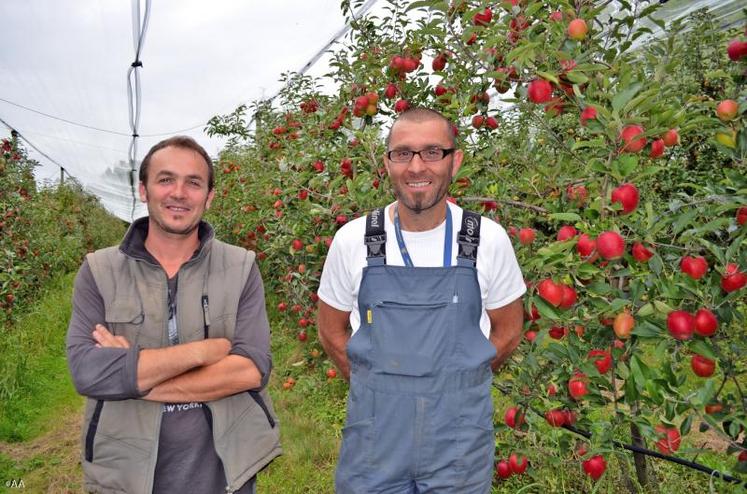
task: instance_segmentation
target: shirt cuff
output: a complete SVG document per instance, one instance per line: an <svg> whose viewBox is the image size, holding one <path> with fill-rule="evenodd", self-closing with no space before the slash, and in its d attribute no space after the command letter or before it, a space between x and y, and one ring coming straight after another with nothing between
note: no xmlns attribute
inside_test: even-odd
<svg viewBox="0 0 747 494"><path fill-rule="evenodd" d="M261 374L261 381L260 386L255 390L261 390L266 386L269 380L272 366L271 359L267 353L255 348L248 348L234 347L230 350L229 355L238 355L247 358L253 362Z"/></svg>

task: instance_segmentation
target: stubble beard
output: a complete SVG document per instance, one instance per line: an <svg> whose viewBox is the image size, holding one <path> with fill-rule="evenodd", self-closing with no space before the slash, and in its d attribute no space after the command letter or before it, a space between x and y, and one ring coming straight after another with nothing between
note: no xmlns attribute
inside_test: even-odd
<svg viewBox="0 0 747 494"><path fill-rule="evenodd" d="M403 193L399 187L394 186L394 194L399 203L400 203L413 213L419 215L431 209L440 203L448 193L448 191L451 181L446 179L437 191L432 201L424 203L426 197L417 197L421 195L417 193L412 196L412 200L409 199L407 194ZM452 165L450 163L449 168L449 176L451 176Z"/></svg>

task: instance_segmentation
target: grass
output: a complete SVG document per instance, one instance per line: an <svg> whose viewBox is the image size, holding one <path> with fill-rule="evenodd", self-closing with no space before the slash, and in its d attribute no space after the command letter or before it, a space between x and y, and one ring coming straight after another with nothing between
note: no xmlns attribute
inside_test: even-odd
<svg viewBox="0 0 747 494"><path fill-rule="evenodd" d="M17 324L7 329L9 334L3 335L2 354L10 361L22 361L17 370L12 392L0 402L0 441L11 442L27 441L40 435L54 426L58 417L79 409L81 400L70 382L65 353L65 337L70 316L70 302L74 273L54 278L48 287L39 296L39 301L30 311L19 318Z"/></svg>
<svg viewBox="0 0 747 494"><path fill-rule="evenodd" d="M74 273L55 277L39 295L37 303L12 326L5 328L0 345L7 362L14 363L11 383L6 373L5 389L9 391L0 402L0 480L23 479L26 492L79 492L81 475L78 463L79 449L78 437L82 400L75 391L70 380L65 357L65 337L71 309L71 297Z"/></svg>

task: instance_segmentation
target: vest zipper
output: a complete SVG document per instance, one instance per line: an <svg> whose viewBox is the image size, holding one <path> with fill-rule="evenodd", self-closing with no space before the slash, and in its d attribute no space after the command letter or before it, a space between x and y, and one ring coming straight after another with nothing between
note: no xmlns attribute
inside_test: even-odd
<svg viewBox="0 0 747 494"><path fill-rule="evenodd" d="M104 404L104 400L97 400L94 411L90 420L86 436L85 445L85 459L88 463L93 462L93 456L94 458L93 449L94 441L97 430L101 412Z"/></svg>
<svg viewBox="0 0 747 494"><path fill-rule="evenodd" d="M268 408L259 392L252 390L247 391L249 394L263 411L266 417L271 428L274 428L276 424L270 413Z"/></svg>

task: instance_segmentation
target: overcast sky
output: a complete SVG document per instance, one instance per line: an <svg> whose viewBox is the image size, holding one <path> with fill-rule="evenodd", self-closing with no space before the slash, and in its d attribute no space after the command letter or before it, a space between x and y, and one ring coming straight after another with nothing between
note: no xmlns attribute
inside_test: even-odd
<svg viewBox="0 0 747 494"><path fill-rule="evenodd" d="M91 130L50 119L0 100L0 117L82 182L104 197L124 191L125 196L107 205L120 216L129 219L128 188L123 183L103 182L102 172L128 157L129 136L127 89L127 71L134 58L132 1L128 0L3 0L0 4L0 98L71 121L126 134L122 136ZM203 143L211 154L216 156L223 142L209 139L203 133L204 124L212 115L230 113L240 104L273 94L280 88L278 80L283 71L298 70L345 25L339 0L283 0L263 1L235 0L153 0L141 58L142 107L139 134L161 134L165 136L139 139L139 159L155 141L182 129L195 128L187 132ZM59 180L59 169L30 149L31 155L45 165L37 171L37 178ZM8 131L0 125L0 134L7 137Z"/></svg>

